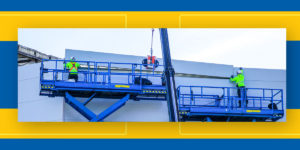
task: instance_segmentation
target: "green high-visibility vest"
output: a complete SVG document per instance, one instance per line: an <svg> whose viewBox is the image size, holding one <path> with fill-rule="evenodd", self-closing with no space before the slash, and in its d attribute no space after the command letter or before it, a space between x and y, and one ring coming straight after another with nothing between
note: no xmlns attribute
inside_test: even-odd
<svg viewBox="0 0 300 150"><path fill-rule="evenodd" d="M78 74L78 67L80 66L79 63L75 62L69 62L66 64L66 68L69 69L69 73L72 74Z"/></svg>
<svg viewBox="0 0 300 150"><path fill-rule="evenodd" d="M241 74L239 74L235 77L234 78L230 78L230 80L231 82L235 82L239 88L240 87L245 86L244 79L243 69L242 71L241 69Z"/></svg>

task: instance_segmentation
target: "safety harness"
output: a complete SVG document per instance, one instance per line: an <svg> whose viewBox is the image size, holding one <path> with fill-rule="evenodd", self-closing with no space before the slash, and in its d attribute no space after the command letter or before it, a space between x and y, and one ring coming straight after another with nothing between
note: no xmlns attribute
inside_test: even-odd
<svg viewBox="0 0 300 150"><path fill-rule="evenodd" d="M74 69L73 68L77 71L75 72L78 72L78 68L76 66L76 62L70 62L72 65L71 69L69 69L69 73L70 72Z"/></svg>

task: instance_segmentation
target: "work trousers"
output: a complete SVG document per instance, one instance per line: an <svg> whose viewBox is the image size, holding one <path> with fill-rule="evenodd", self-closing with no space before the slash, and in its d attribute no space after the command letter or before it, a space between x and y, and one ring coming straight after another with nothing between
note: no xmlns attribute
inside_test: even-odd
<svg viewBox="0 0 300 150"><path fill-rule="evenodd" d="M239 87L237 86L238 89L237 90L238 97L240 98L239 103L239 107L243 106L242 105L242 100L244 104L245 100L246 102L245 107L247 107L248 103L246 92L245 86L241 86Z"/></svg>
<svg viewBox="0 0 300 150"><path fill-rule="evenodd" d="M69 73L68 79L74 79L76 83L78 80L78 74L73 74Z"/></svg>

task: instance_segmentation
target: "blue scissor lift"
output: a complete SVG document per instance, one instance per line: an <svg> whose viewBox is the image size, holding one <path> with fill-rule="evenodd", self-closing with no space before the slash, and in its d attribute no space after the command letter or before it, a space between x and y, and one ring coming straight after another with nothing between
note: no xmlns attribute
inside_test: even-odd
<svg viewBox="0 0 300 150"><path fill-rule="evenodd" d="M64 96L66 102L90 121L102 121L108 116L120 108L131 98L137 100L167 100L170 121L182 121L195 119L199 121L266 121L268 120L275 121L283 117L284 113L283 94L283 89L246 88L241 97L236 96L236 88L230 87L187 86L178 86L176 91L175 78L175 72L172 66L170 50L167 29L161 28L160 33L164 66L153 64L144 68L144 64L83 61L76 61L82 66L78 72L79 82L68 81L68 70L63 66L69 61L63 60L44 60L41 62L40 79L41 89L40 94L50 96ZM121 99L98 115L94 113L86 106L95 97L116 98ZM78 101L75 97L86 97L87 99L83 102ZM159 81L161 82L150 84L145 84L149 81ZM241 100L241 107L237 106ZM161 84L163 79L166 85Z"/></svg>
<svg viewBox="0 0 300 150"><path fill-rule="evenodd" d="M161 81L162 79L163 66L157 66L149 70L142 66L144 64L126 63L100 62L88 61L75 61L81 65L78 71L79 78L78 82L68 80L68 70L64 66L69 61L63 60L44 60L41 62L40 75L40 80L41 88L40 95L55 96L61 96L65 97L65 102L76 110L91 122L101 121L120 108L125 105L129 98L132 98L138 100L165 100L166 90ZM121 99L98 115L94 113L86 106L95 97L117 98L120 97ZM78 101L75 97L86 97L87 99L83 102ZM154 83L146 83L146 80L154 80L160 82Z"/></svg>
<svg viewBox="0 0 300 150"><path fill-rule="evenodd" d="M143 64L127 63L100 62L86 61L77 61L81 66L78 72L79 82L68 81L68 70L63 66L69 61L63 60L44 60L41 62L40 75L41 90L39 94L50 96L61 96L65 97L65 102L68 104L90 121L101 121L120 108L131 98L137 100L166 100L166 87L162 85L163 73L163 67L159 66L155 69L146 69ZM283 89L252 88L246 88L244 94L239 98L236 93L238 88L230 87L194 86L183 86L179 85L176 92L179 111L180 121L187 121L191 120L204 121L275 121L283 117L284 113L283 98ZM119 98L121 99L98 115L92 112L86 105L96 97L105 98ZM154 82L150 85L145 85L143 79L148 79ZM82 102L78 101L75 97L86 97L87 99ZM239 101L241 101L241 105L239 108Z"/></svg>
<svg viewBox="0 0 300 150"><path fill-rule="evenodd" d="M201 86L180 86L177 88L178 98L178 102L180 113L182 120L192 120L209 121L207 122L216 121L275 121L283 117L284 113L283 96L283 89L252 88L244 88L241 97L237 97L237 88L231 87L223 87ZM239 100L241 104L239 106Z"/></svg>

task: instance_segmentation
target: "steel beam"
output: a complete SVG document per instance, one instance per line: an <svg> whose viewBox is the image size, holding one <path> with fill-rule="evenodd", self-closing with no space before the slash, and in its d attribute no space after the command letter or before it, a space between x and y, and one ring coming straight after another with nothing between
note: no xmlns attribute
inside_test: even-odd
<svg viewBox="0 0 300 150"><path fill-rule="evenodd" d="M87 105L96 95L97 93L96 92L92 94L83 104L83 105Z"/></svg>
<svg viewBox="0 0 300 150"><path fill-rule="evenodd" d="M117 102L115 103L111 106L98 115L95 114L82 103L77 100L71 95L67 92L65 94L66 103L67 103L76 110L82 115L86 118L91 122L96 122L101 121L120 108L127 102L130 97L130 94L128 94ZM86 100L87 104L96 94L94 93L91 97Z"/></svg>
<svg viewBox="0 0 300 150"><path fill-rule="evenodd" d="M125 105L125 104L128 100L130 98L130 94L127 94L126 96L121 99L117 102L112 105L97 116L90 120L92 122L104 121L102 120L104 119L114 112L120 108Z"/></svg>
<svg viewBox="0 0 300 150"><path fill-rule="evenodd" d="M90 120L96 117L96 114L95 114L90 110L86 107L80 102L77 100L71 95L67 92L66 91L65 96L66 102L76 110L82 115L89 120Z"/></svg>

